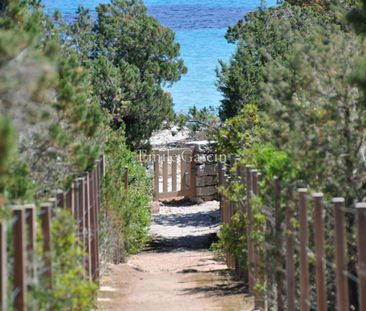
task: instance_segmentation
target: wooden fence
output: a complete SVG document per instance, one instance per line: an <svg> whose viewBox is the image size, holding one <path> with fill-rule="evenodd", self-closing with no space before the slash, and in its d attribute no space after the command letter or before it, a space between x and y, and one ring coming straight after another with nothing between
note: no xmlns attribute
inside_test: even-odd
<svg viewBox="0 0 366 311"><path fill-rule="evenodd" d="M303 188L293 191L289 188L281 190L281 182L277 177L272 180L272 191L268 208L263 212L266 218L265 231L265 239L259 247L253 234L255 223L253 219L253 199L260 194L260 179L264 178L259 171L249 166L239 166L235 173L229 173L225 165L220 165L219 172L219 178L221 186L226 187L233 181L244 183L246 194L241 202L231 202L226 197L221 197L221 215L224 223L229 223L235 211L240 207L246 218L247 225L243 230L243 234L247 240L247 263L244 267L240 267L232 255L227 253L227 260L228 266L242 273L244 278L248 280L249 292L254 295L255 309L262 310L285 310L290 311L299 310L304 311L313 310L324 311L331 308L342 311L351 310L350 298L353 294L349 284L359 293L353 310L366 311L366 203L360 202L351 207L346 208L344 198L334 198L329 202L325 202L322 192L310 194L307 189ZM331 297L327 296L330 290L327 278L330 273L335 276L335 292ZM357 271L348 271L352 253ZM352 218L355 223L352 227L347 226L347 219ZM357 245L353 252L348 251L348 244ZM331 226L326 227L325 215L328 215L327 221L331 221ZM258 284L266 284L264 290L259 289ZM268 253L261 251L261 246L273 253ZM325 248L328 243L334 244L329 248ZM315 245L312 250L310 245Z"/></svg>
<svg viewBox="0 0 366 311"><path fill-rule="evenodd" d="M154 200L175 198L178 197L186 197L191 199L195 199L195 185L196 176L193 169L194 167L194 161L192 160L194 156L194 151L190 148L175 148L177 149L155 150L153 155L154 165Z"/></svg>
<svg viewBox="0 0 366 311"><path fill-rule="evenodd" d="M47 202L41 203L38 209L34 204L10 207L13 218L7 222L0 222L0 309L6 311L11 303L14 310L21 311L26 310L27 289L36 279L37 274L42 274L47 278L49 288L53 284L51 252L52 252L52 241L51 226L55 209L60 208L69 209L77 222L77 234L85 248L85 256L84 260L85 270L85 277L97 282L99 276L99 264L98 221L101 199L102 178L105 173L105 163L103 155L97 162L93 170L74 180L69 191L56 193L54 197ZM37 223L40 224L40 229L42 233L43 249L43 267L38 267L34 258L36 243ZM14 297L12 302L8 302L8 278L9 274L13 275L12 290ZM9 241L12 245L14 254L13 258L9 258L7 251ZM11 230L12 241L7 240L7 230ZM7 271L10 265L14 271ZM14 261L9 265L10 260Z"/></svg>

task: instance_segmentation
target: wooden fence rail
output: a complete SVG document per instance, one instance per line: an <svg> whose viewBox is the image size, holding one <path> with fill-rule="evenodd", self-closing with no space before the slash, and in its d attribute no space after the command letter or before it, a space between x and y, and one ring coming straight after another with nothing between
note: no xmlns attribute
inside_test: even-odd
<svg viewBox="0 0 366 311"><path fill-rule="evenodd" d="M99 277L99 263L98 222L101 200L101 192L102 178L105 173L105 162L103 155L96 163L93 170L74 180L71 187L65 192L57 191L55 197L39 205L39 209L34 205L11 206L12 217L11 221L0 221L0 311L11 309L22 311L27 309L27 290L36 280L38 275L42 276L48 283L49 288L53 287L52 246L52 219L57 208L65 208L70 210L77 223L77 235L83 243L85 252L85 277L93 281L97 281ZM40 229L42 233L43 250L42 267L36 266L35 257L37 222L39 216ZM9 258L7 233L11 229L13 258ZM9 274L13 275L12 288L13 298L10 302L8 288L8 278ZM10 267L14 271L9 271Z"/></svg>
<svg viewBox="0 0 366 311"><path fill-rule="evenodd" d="M225 164L220 164L218 173L221 187L227 188L230 182L243 182L246 190L242 203L247 226L242 231L247 241L247 251L248 269L240 269L248 274L242 279L247 279L249 291L254 297L256 310L267 310L271 309L293 311L298 310L305 311L312 310L325 311L329 309L330 305L341 311L347 311L351 309L349 291L349 278L355 282L358 293L358 301L354 306L355 310L366 311L366 202L356 203L354 207L346 207L344 198L333 198L331 204L333 213L327 212L333 222L333 232L327 232L325 228L326 204L322 193L309 194L307 189L302 188L294 192L291 188L281 189L280 178L274 177L272 197L262 211L267 218L265 228L266 233L264 242L255 241L252 233L256 230L253 218L253 198L260 196L260 172L250 166L240 166L235 171L227 169ZM357 246L357 275L352 275L348 269L350 257L347 248L347 237L355 236L355 241L348 241ZM220 199L221 213L223 223L230 223L233 213L231 202L222 195ZM328 295L327 274L334 271L336 291L333 302ZM351 214L355 219L355 227L346 227L346 214ZM326 241L333 241L334 255L326 254ZM275 249L278 254L277 258L262 258L270 255L266 254L267 248ZM236 267L231 254L227 254L227 265L232 268ZM265 204L260 200L259 209ZM347 236L346 231L355 233ZM266 263L272 266L263 268ZM264 285L260 291L258 285ZM309 256L315 259L310 262ZM314 250L309 248L314 244ZM314 294L310 288L315 288ZM275 289L275 294L269 291ZM310 220L310 206L312 212ZM314 276L309 272L314 271Z"/></svg>

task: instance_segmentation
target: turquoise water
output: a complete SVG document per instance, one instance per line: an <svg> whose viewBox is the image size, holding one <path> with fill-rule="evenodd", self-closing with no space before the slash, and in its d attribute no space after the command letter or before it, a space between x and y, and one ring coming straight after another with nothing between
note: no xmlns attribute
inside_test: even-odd
<svg viewBox="0 0 366 311"><path fill-rule="evenodd" d="M150 14L158 18L163 25L173 28L176 32L177 40L181 46L181 53L189 72L178 82L167 90L172 93L176 112L185 111L191 106L195 105L200 108L207 106L218 107L221 97L215 86L216 79L215 70L218 64L218 58L227 61L234 50L235 46L228 44L224 37L227 27L234 24L248 12L256 9L261 2L257 0L242 1L236 0L156 0L145 0ZM93 0L43 0L48 12L57 9L61 11L67 19L71 19L77 7L82 4L92 10L103 1ZM275 4L273 0L268 5Z"/></svg>

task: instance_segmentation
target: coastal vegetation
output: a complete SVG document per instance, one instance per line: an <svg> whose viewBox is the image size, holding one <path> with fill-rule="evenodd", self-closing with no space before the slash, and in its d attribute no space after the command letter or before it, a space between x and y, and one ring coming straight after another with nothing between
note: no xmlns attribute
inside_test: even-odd
<svg viewBox="0 0 366 311"><path fill-rule="evenodd" d="M363 40L365 16L364 5L353 1L286 1L275 7L262 9L247 15L234 26L229 28L226 36L228 41L236 43L237 48L229 63L221 63L217 72L219 89L224 96L219 111L223 126L215 132L220 151L241 156L239 163L252 165L269 177L278 176L283 189L308 187L311 191L324 192L325 198L344 197L348 209L358 200L365 198L364 152L365 126L366 119L364 74L366 54ZM259 254L272 257L277 252L263 242L266 229L265 218L265 206L270 206L273 187L265 178L261 183L261 195L253 205L254 210L255 246ZM243 225L246 221L239 211L232 223L223 227L218 247L239 256L240 261L245 262L246 241L241 238L237 223L241 219ZM328 299L335 302L334 275L332 271L327 275ZM244 188L238 185L230 188L227 195L233 199L244 195ZM351 271L355 272L355 246L353 241L350 247L352 254L350 260ZM332 241L327 240L327 256L332 256ZM353 306L357 308L357 299L353 293L350 297ZM349 229L354 222L353 214L348 214ZM327 226L332 227L331 219L326 214ZM271 284L257 284L260 289ZM335 310L335 304L330 304L330 310ZM350 284L354 293L356 284ZM284 215L285 202L281 202Z"/></svg>
<svg viewBox="0 0 366 311"><path fill-rule="evenodd" d="M65 23L58 12L52 18L45 15L39 1L2 1L0 16L0 200L2 219L11 217L9 205L40 202L53 196L56 189L67 190L71 181L85 172L90 171L101 154L106 155L107 173L103 185L103 198L100 225L101 234L100 239L103 261L122 262L127 254L137 252L148 241L149 205L152 197L151 182L144 167L138 162L132 150L147 145L153 131L159 129L165 119L173 115L171 96L162 89L164 83L174 83L186 71L172 30L163 27L155 18L148 16L143 1L117 0L97 7L98 16L93 20L88 11L80 7L73 23ZM97 286L83 278L83 246L76 233L76 224L69 210L55 213L52 225L53 247L52 251L54 288L50 288L41 279L30 289L29 306L31 310L88 310L93 308ZM124 172L126 166L129 170L129 191L124 190ZM38 240L35 259L40 261L42 257L41 239ZM9 288L9 298L14 294Z"/></svg>
<svg viewBox="0 0 366 311"><path fill-rule="evenodd" d="M326 198L344 197L348 208L366 196L365 152L366 102L366 56L365 37L366 3L361 1L313 0L288 0L274 7L260 9L247 15L227 31L226 39L237 47L229 62L220 61L217 71L217 85L223 97L218 113L207 107L201 110L192 107L186 115L176 115L173 110L173 99L164 87L177 81L187 72L173 31L148 14L142 0L113 0L96 8L96 17L83 7L79 8L71 22L66 22L58 11L51 17L45 15L38 0L16 0L1 2L0 12L0 219L10 219L10 205L39 202L53 197L55 189L67 190L75 178L92 169L102 153L106 158L106 176L103 181L100 227L100 251L104 261L122 262L128 254L137 252L148 242L149 206L152 196L152 184L145 167L137 161L135 152L142 148L149 149L150 136L170 121L189 128L192 135L217 141L217 152L239 156L238 164L252 164L267 176L261 180L261 196L253 201L255 246L258 253L268 259L280 253L264 243L266 228L264 206L270 206L272 189L268 179L278 176L283 190L307 187L311 190L323 192ZM97 285L83 279L83 246L75 232L76 222L67 210L55 212L52 228L55 287L49 289L41 279L30 290L30 310L89 310L93 308ZM222 227L219 240L212 249L231 253L245 265L247 242L241 230L249 220L239 210L229 223ZM237 202L246 195L242 183L237 182L222 190L224 195ZM327 278L329 300L335 301L334 274L329 272ZM355 242L350 238L350 272L356 273ZM35 259L42 260L41 242L38 238ZM332 241L327 240L327 256L333 256ZM347 216L348 229L354 224L354 216L350 212ZM271 291L270 284L255 284L261 290ZM357 309L356 294L350 296L351 304ZM284 218L285 202L281 202L280 216ZM350 283L352 293L356 293L356 284ZM330 217L326 214L327 227L331 227ZM127 190L124 171L128 168ZM312 272L315 264L310 261Z"/></svg>

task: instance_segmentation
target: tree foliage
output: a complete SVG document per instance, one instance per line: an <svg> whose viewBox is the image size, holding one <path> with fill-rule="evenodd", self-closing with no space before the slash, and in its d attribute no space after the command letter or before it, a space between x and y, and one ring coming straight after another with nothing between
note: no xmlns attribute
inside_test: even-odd
<svg viewBox="0 0 366 311"><path fill-rule="evenodd" d="M301 37L305 40L310 35L309 30L314 26L325 27L328 22L335 17L330 14L321 14L307 7L304 8L290 5L286 3L278 7L261 10L247 14L245 17L234 26L229 28L226 37L229 42L233 43L237 43L237 48L229 63L230 64L220 63L221 67L217 72L218 80L218 88L223 93L224 98L220 107L220 115L221 119L225 120L238 114L243 107L248 104L256 104L261 109L263 104L260 86L265 80L266 73L265 68L266 64L270 62L277 62L281 63L283 58L293 49L293 45L297 43L297 38Z"/></svg>
<svg viewBox="0 0 366 311"><path fill-rule="evenodd" d="M28 164L30 177L39 185L37 191L41 192L58 187L65 187L68 177L91 167L98 153L99 145L98 138L100 125L102 121L101 109L91 94L89 76L84 69L75 51L66 46L62 45L53 26L43 13L42 8L34 1L12 1L3 10L0 21L3 27L0 28L0 90L0 112L12 120L13 125L17 133L17 143L20 159Z"/></svg>
<svg viewBox="0 0 366 311"><path fill-rule="evenodd" d="M224 63L218 73L218 85L224 96L221 107L221 115L224 125L219 136L219 148L240 155L242 164L252 164L263 173L260 196L253 200L254 236L270 239L279 237L265 236L266 230L263 224L263 218L273 214L273 177L278 175L283 188L308 187L310 191L323 192L326 199L341 196L345 198L347 208L353 207L354 202L364 200L366 193L365 159L364 155L366 115L365 96L365 62L366 52L362 35L358 37L345 20L346 12L351 11L347 16L353 23L356 32L363 33L364 3L357 7L350 1L343 2L327 1L290 1L274 8L260 10L249 15L227 32L228 41L237 43L237 49L228 65ZM267 262L268 268L275 269L274 262L269 260L273 256L281 257L281 253L257 239L256 250ZM327 277L328 299L335 302L333 272L328 271ZM350 270L355 274L355 245L350 241ZM327 257L334 259L331 237L327 236ZM347 215L349 234L354 223L354 216ZM250 122L250 111L257 113L259 123ZM326 211L326 226L332 228L331 213ZM357 309L357 300L354 295L350 295L351 304ZM272 279L268 276L266 287L271 290ZM283 217L284 203L278 217ZM356 292L355 285L351 284L351 292ZM236 247L243 247L241 242Z"/></svg>
<svg viewBox="0 0 366 311"><path fill-rule="evenodd" d="M85 65L91 68L94 93L99 99L102 107L108 112L112 128L117 129L124 126L128 144L135 149L147 143L153 131L160 128L163 121L173 117L172 100L169 94L162 89L163 85L172 83L179 80L181 75L187 70L179 56L180 52L179 44L175 42L175 34L171 29L163 27L156 19L148 15L143 2L139 0L115 0L108 4L102 4L97 7L97 21L93 23L88 11L82 8L79 9L77 18L68 30L71 38L69 44L77 49L83 56Z"/></svg>

